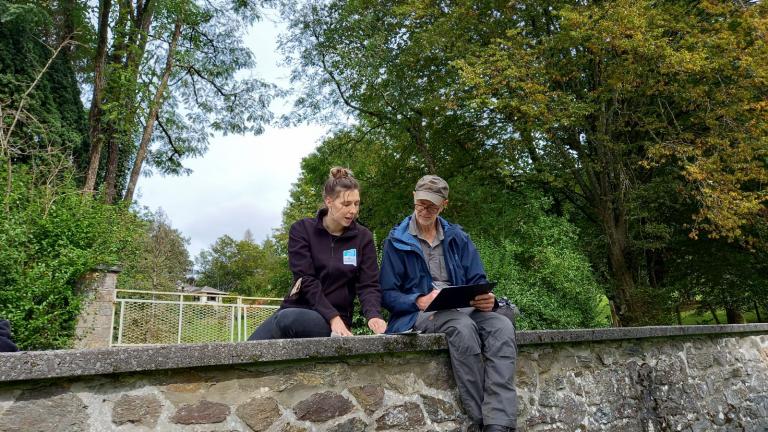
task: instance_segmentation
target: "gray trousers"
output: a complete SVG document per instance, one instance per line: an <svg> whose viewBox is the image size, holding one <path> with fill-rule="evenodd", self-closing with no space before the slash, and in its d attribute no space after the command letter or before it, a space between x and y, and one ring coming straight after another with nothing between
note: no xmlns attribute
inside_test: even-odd
<svg viewBox="0 0 768 432"><path fill-rule="evenodd" d="M505 316L491 312L480 312L471 307L459 310L447 310L435 312L420 312L413 329L428 333L444 333L447 339L453 372L463 406L470 420L477 424L493 424L516 428L517 410L517 395L514 381L515 375L517 350L513 325Z"/></svg>

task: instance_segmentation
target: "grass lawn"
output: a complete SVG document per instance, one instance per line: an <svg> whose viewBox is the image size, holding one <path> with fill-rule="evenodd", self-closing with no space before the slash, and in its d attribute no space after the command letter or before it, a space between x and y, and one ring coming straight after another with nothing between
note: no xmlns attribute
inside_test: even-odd
<svg viewBox="0 0 768 432"><path fill-rule="evenodd" d="M681 311L681 320L683 325L710 325L717 324L710 312L700 313L693 309ZM601 316L606 316L610 323L610 309L608 300L604 295L599 302L598 313ZM756 311L752 310L742 312L747 323L758 323ZM716 312L718 319L721 324L726 324L727 322L725 310L717 310ZM768 311L761 309L760 314L764 322L768 317Z"/></svg>
<svg viewBox="0 0 768 432"><path fill-rule="evenodd" d="M711 313L706 313L700 314L695 310L681 311L681 320L684 325L700 325L717 324ZM746 323L758 323L756 314L754 310L743 312ZM726 324L727 322L726 314L725 310L717 310L716 313L720 324ZM765 312L761 310L761 318L765 318Z"/></svg>

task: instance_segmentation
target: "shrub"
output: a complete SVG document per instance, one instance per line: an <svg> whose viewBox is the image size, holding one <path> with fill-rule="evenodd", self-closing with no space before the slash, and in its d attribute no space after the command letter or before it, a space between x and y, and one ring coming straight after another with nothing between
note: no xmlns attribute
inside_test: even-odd
<svg viewBox="0 0 768 432"><path fill-rule="evenodd" d="M143 223L133 214L121 207L104 205L90 198L82 196L72 183L52 192L34 184L21 168L14 176L9 212L0 221L0 316L11 321L15 339L20 348L25 350L65 348L71 346L80 305L76 287L81 276L98 265L115 265L131 257L138 238L143 233ZM4 205L7 198L3 193L0 203Z"/></svg>
<svg viewBox="0 0 768 432"><path fill-rule="evenodd" d="M496 296L505 296L518 306L522 313L517 322L520 329L572 328L608 326L608 317L598 316L599 304L603 291L594 278L587 259L578 249L576 229L562 218L543 215L525 224L520 224L509 238L493 239L479 239L475 241L489 279L499 283L495 290Z"/></svg>

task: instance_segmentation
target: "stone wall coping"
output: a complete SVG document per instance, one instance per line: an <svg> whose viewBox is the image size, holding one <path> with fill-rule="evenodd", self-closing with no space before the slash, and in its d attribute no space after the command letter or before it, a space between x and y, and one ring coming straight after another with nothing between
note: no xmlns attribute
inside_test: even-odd
<svg viewBox="0 0 768 432"><path fill-rule="evenodd" d="M119 266L98 265L93 268L93 271L97 272L112 273L117 274L121 273L123 269Z"/></svg>
<svg viewBox="0 0 768 432"><path fill-rule="evenodd" d="M82 376L158 370L308 359L316 359L363 355L443 350L448 348L443 335L426 335L376 336L281 340L235 343L219 343L141 346L82 350L30 351L13 353L0 353L0 382ZM558 330L521 331L517 333L518 345L573 343L710 335L727 337L736 334L768 334L768 323L736 325L676 326Z"/></svg>

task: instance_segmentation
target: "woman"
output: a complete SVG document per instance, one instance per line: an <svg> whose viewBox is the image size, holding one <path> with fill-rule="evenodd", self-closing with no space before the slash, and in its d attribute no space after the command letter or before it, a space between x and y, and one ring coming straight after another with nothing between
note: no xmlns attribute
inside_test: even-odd
<svg viewBox="0 0 768 432"><path fill-rule="evenodd" d="M363 313L371 330L378 334L385 332L386 326L380 315L381 292L378 281L378 265L371 232L355 222L359 210L360 200L359 185L347 168L333 167L324 187L324 208L320 210L315 218L307 218L294 223L290 228L288 245L289 265L294 277L294 285L277 312L258 327L248 340L324 337L332 335L351 336L353 301L356 293L359 297Z"/></svg>

